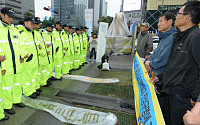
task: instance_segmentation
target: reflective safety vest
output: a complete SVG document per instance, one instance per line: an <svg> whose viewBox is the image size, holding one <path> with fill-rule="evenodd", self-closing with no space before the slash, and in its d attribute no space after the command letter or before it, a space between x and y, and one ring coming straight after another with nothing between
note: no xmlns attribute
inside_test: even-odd
<svg viewBox="0 0 200 125"><path fill-rule="evenodd" d="M82 34L83 38L83 50L86 50L87 52L88 48L88 38L86 33L85 32Z"/></svg>
<svg viewBox="0 0 200 125"><path fill-rule="evenodd" d="M15 27L17 28L20 33L22 31L25 30L25 26L21 25L16 25Z"/></svg>
<svg viewBox="0 0 200 125"><path fill-rule="evenodd" d="M72 55L74 55L75 52L74 47L74 42L73 35L69 33L68 36L69 41L70 43L70 47Z"/></svg>
<svg viewBox="0 0 200 125"><path fill-rule="evenodd" d="M80 41L78 34L74 33L73 34L74 44L74 48L75 54L80 54L80 42L79 39Z"/></svg>
<svg viewBox="0 0 200 125"><path fill-rule="evenodd" d="M50 61L54 61L55 57L55 53L54 38L52 32L50 32L45 29L42 33L43 37L45 40L46 46L47 44L51 46L47 47L47 52L48 50L50 54L48 56Z"/></svg>
<svg viewBox="0 0 200 125"><path fill-rule="evenodd" d="M71 56L72 55L71 50L71 48L69 39L68 34L67 32L63 31L62 34L62 38L65 43L64 42L64 47L67 49L64 50L65 56Z"/></svg>
<svg viewBox="0 0 200 125"><path fill-rule="evenodd" d="M82 34L77 35L79 36L80 47L81 53L83 50L83 38Z"/></svg>
<svg viewBox="0 0 200 125"><path fill-rule="evenodd" d="M55 57L56 58L63 58L64 52L64 41L62 41L61 32L62 31L55 30L54 29L53 34L55 41L54 40L55 48L55 54L56 52Z"/></svg>
<svg viewBox="0 0 200 125"><path fill-rule="evenodd" d="M42 50L38 49L39 59L39 65L42 66L48 65L50 63L49 60L48 56L47 55L47 49L45 41L44 43L45 39L43 37L41 31L40 33L40 29L34 29L34 32L35 40L38 40L36 41L41 47L42 45L42 49L40 49Z"/></svg>
<svg viewBox="0 0 200 125"><path fill-rule="evenodd" d="M23 46L25 48L25 52L26 50L29 54L29 58L25 59L23 64L23 68L28 69L37 68L39 65L39 59L38 57L39 53L39 49L38 47L39 43L38 43L34 32L27 28L25 28L25 30L21 32L21 36L23 40L23 44L20 45Z"/></svg>
<svg viewBox="0 0 200 125"><path fill-rule="evenodd" d="M15 28L13 24L10 25L1 21L0 22L0 55L7 57L5 58L7 59L2 62L1 63L2 70L6 70L5 76L6 75L15 74L19 73L23 71L22 64L20 62L20 58L22 58L28 53L24 51L26 50L20 48L20 45L24 44L21 38L22 38L19 33L19 31Z"/></svg>

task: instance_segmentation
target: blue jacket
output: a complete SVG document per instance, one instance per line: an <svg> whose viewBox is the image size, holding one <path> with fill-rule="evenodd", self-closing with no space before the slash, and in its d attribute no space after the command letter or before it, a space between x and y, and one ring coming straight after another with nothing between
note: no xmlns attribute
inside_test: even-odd
<svg viewBox="0 0 200 125"><path fill-rule="evenodd" d="M173 41L173 35L177 32L176 27L172 27L172 28L165 32L161 33L160 32L158 36L161 40L153 54L151 55L150 56L148 60L151 62L149 63L152 68L151 72L154 72L156 76L157 75L163 72L165 68L168 58L168 57L170 53Z"/></svg>

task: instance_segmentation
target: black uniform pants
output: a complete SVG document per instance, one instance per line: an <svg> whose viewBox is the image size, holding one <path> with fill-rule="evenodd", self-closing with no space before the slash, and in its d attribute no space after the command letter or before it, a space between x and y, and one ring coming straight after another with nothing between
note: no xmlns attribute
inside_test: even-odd
<svg viewBox="0 0 200 125"><path fill-rule="evenodd" d="M169 94L165 94L164 99L164 107L162 113L163 111L163 115L165 120L166 125L184 125L183 121L183 117L186 112L188 111L186 110L191 110L192 107L190 101L190 97L186 97L180 94L174 94L176 95Z"/></svg>

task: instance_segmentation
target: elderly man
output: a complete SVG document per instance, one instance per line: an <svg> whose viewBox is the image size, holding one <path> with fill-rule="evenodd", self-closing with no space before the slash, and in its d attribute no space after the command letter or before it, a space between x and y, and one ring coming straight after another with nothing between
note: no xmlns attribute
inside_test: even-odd
<svg viewBox="0 0 200 125"><path fill-rule="evenodd" d="M140 27L140 32L137 38L137 45L136 50L141 58L145 58L148 59L149 51L150 53L153 49L153 42L152 35L148 33L149 25L148 23L142 23Z"/></svg>
<svg viewBox="0 0 200 125"><path fill-rule="evenodd" d="M153 79L151 79L151 82L162 81L163 92L165 93L164 100L165 98L165 104L166 112L163 112L165 119L167 125L180 125L184 124L183 121L183 116L187 110L191 109L198 97L200 90L200 53L199 51L200 45L199 41L200 37L200 30L198 26L200 19L200 1L188 1L184 5L179 11L176 18L175 25L179 30L174 39L170 55L168 59L166 67L163 73L159 75Z"/></svg>

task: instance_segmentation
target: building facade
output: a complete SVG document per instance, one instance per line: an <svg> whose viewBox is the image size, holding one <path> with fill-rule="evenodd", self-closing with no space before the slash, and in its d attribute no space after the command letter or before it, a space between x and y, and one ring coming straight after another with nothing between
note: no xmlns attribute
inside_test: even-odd
<svg viewBox="0 0 200 125"><path fill-rule="evenodd" d="M54 21L63 21L61 22L65 23L78 27L81 25L84 26L85 24L85 9L87 9L88 5L88 0L52 0L51 3L52 8L53 6L53 10L59 12L56 14L57 13L52 13L52 17L56 20Z"/></svg>
<svg viewBox="0 0 200 125"><path fill-rule="evenodd" d="M98 30L98 20L103 17L107 16L107 2L104 1L106 0L88 0L88 9L93 9L93 30Z"/></svg>
<svg viewBox="0 0 200 125"><path fill-rule="evenodd" d="M4 7L9 7L13 8L15 12L17 17L15 19L14 23L15 23L19 20L24 18L24 14L27 12L31 13L34 17L35 15L35 13L34 0L0 0L0 9Z"/></svg>
<svg viewBox="0 0 200 125"><path fill-rule="evenodd" d="M158 19L160 15L167 12L171 12L175 14L176 14L183 5L184 3L188 1L189 0L145 0L146 2L145 11L143 12L144 16L144 22L148 22L150 24L150 28L149 30L153 32L155 32L157 29Z"/></svg>

